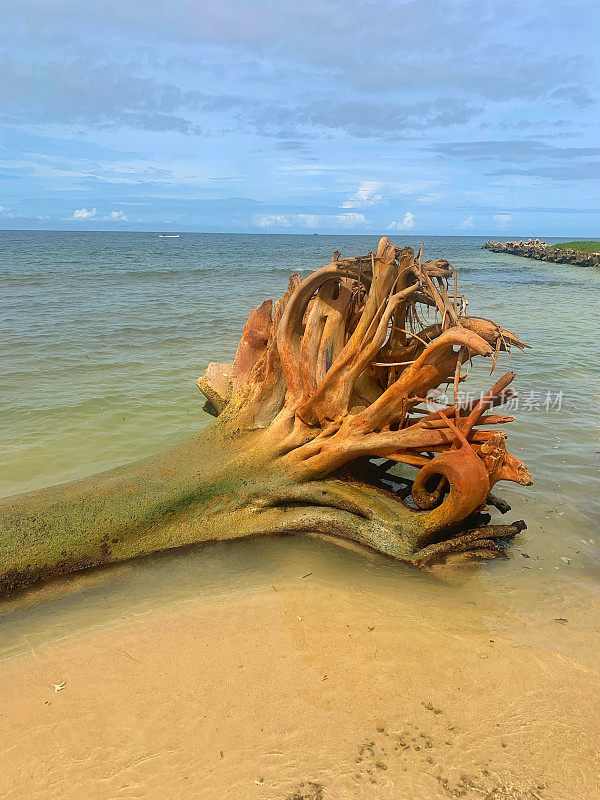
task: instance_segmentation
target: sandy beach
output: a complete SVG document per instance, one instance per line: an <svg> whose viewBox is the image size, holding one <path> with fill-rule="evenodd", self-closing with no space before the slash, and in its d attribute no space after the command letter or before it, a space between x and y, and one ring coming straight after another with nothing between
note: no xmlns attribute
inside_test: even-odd
<svg viewBox="0 0 600 800"><path fill-rule="evenodd" d="M146 560L140 567L156 592L150 608L140 601L132 619L124 618L133 566L129 565L61 584L43 598L65 621L69 634L57 640L50 616L37 617L31 594L13 601L12 613L22 617L19 630L8 631L21 648L0 664L1 796L7 800L65 798L195 798L239 800L339 800L365 798L412 800L459 797L530 800L593 800L600 795L597 766L600 726L598 676L597 607L573 593L557 606L543 600L539 578L530 575L529 591L542 602L525 614L493 598L478 579L443 582L398 569L381 558L305 537L231 543L239 558L262 565L243 588L241 580L216 581L201 594L184 593L174 602L166 598L174 583L185 584L192 570L224 556L219 548ZM262 570L274 563L273 584Z"/></svg>

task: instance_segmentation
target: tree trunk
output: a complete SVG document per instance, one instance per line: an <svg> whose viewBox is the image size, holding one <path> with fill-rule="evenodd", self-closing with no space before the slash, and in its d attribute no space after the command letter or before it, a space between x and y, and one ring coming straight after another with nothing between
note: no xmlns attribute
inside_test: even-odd
<svg viewBox="0 0 600 800"><path fill-rule="evenodd" d="M284 298L254 308L245 327L234 364L211 364L198 383L216 420L193 439L159 456L71 483L0 501L0 589L6 591L49 576L201 541L220 540L258 534L309 531L342 536L401 560L424 565L460 552L489 557L501 551L497 539L513 537L525 524L490 526L481 511L493 485L502 478L526 485L532 481L525 467L505 450L504 434L479 426L512 421L510 416L484 413L515 395L508 386L515 374L507 373L479 400L445 409L432 401L439 384L451 383L456 393L463 378L460 368L476 355L492 357L492 372L501 351L524 346L515 335L487 320L466 317L466 302L457 292L455 271L448 261L424 262L409 248L399 249L383 237L375 254L343 260L336 251L332 262L303 281L293 275ZM413 482L390 473L398 463L418 468ZM434 320L424 326L421 316L434 310ZM453 298L448 282L454 277Z"/></svg>

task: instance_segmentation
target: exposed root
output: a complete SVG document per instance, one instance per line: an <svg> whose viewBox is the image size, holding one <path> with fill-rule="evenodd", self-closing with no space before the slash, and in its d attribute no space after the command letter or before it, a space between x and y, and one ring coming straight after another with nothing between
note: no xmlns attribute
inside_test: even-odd
<svg viewBox="0 0 600 800"><path fill-rule="evenodd" d="M449 538L443 541L427 546L415 554L413 558L414 563L420 566L425 566L445 560L448 556L458 553L477 553L483 551L498 553L502 551L498 540L510 540L527 527L524 521L518 521L509 525L489 525L466 532Z"/></svg>
<svg viewBox="0 0 600 800"><path fill-rule="evenodd" d="M489 491L498 480L510 480L527 486L532 480L524 465L505 450L505 433L480 427L510 423L515 417L488 412L516 395L509 386L516 374L508 371L479 399L445 408L436 407L431 398L442 384L452 384L456 399L463 380L462 367L478 355L492 359L492 373L502 353L527 347L515 334L487 319L467 316L467 300L458 293L457 271L447 260L422 261L422 248L416 260L412 248L399 248L383 237L375 253L344 259L336 250L330 263L304 280L291 285L267 326L268 303L252 311L236 356L230 401L239 427L265 427L269 436L278 440L278 467L301 487L337 474L349 464L367 463L375 456L418 468L411 490L398 499L414 508L414 551L443 553L438 544L429 544L441 531L451 528L485 503L503 505ZM213 365L198 385L216 407L215 394L222 398L222 380ZM476 549L490 551L490 535ZM372 464L363 472L377 473ZM266 391L265 383L279 391Z"/></svg>

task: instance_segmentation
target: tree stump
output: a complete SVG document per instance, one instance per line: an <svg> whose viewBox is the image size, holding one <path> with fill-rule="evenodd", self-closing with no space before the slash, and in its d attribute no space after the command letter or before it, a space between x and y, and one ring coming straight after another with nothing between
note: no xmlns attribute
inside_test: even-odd
<svg viewBox="0 0 600 800"><path fill-rule="evenodd" d="M490 525L485 503L508 509L490 490L501 479L529 486L531 478L525 466L505 449L505 433L488 428L513 421L514 417L490 411L516 395L509 385L516 375L508 371L479 399L446 407L435 404L439 387L448 383L456 395L470 361L477 356L490 358L493 372L502 351L526 348L516 335L489 320L467 316L467 301L458 291L456 270L447 260L425 261L410 248L400 248L384 237L374 254L343 259L336 250L330 263L303 280L293 274L283 298L266 301L249 314L233 364L211 364L197 383L215 420L196 437L164 454L79 481L3 500L0 504L0 586L6 591L49 576L191 543L260 534L307 531L345 537L404 562L425 566L458 554L489 558L502 552L501 541L513 537L525 524ZM417 474L406 477L406 467Z"/></svg>

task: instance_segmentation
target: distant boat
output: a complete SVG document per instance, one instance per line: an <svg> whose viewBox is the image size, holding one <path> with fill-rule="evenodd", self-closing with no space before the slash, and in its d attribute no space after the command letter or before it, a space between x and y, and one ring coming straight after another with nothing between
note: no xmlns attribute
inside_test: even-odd
<svg viewBox="0 0 600 800"><path fill-rule="evenodd" d="M180 235L178 234L170 234L162 233L164 234L159 234L159 238L179 238Z"/></svg>

